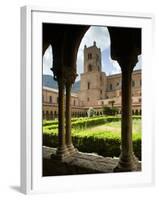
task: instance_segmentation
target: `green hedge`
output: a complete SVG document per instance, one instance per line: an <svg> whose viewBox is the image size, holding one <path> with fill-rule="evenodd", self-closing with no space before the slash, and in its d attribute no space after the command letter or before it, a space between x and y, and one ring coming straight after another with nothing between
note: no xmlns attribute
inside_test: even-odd
<svg viewBox="0 0 159 200"><path fill-rule="evenodd" d="M99 125L104 124L108 122L114 122L122 120L121 119L120 115L115 117L111 116L105 117L107 116L101 116L103 117L99 117L83 118L73 118L71 121L72 128L87 128ZM58 128L58 121L47 121L43 123L43 127L45 127L50 130ZM137 120L142 118L139 116L133 116L133 120Z"/></svg>
<svg viewBox="0 0 159 200"><path fill-rule="evenodd" d="M118 157L120 153L120 134L114 133L115 134L103 132L89 132L88 133L87 128L107 123L119 121L122 120L120 116L111 117L113 116L101 116L103 117L82 118L73 118L72 123L72 138L74 146L80 151L87 152L94 152L100 154L98 155L107 156L114 157L114 156ZM53 147L57 147L58 142L58 138L57 134L58 130L58 122L56 121L51 121L48 123L49 121L45 121L45 125L43 127L43 145ZM135 155L141 160L141 135L139 134L133 134L133 143ZM133 116L133 120L137 120L141 119L141 116Z"/></svg>
<svg viewBox="0 0 159 200"><path fill-rule="evenodd" d="M112 157L118 157L120 153L120 138L116 137L112 138L111 137L105 138L99 138L92 136L84 136L76 135L72 137L72 140L74 145L79 151L86 152L94 152L100 155L107 157L107 156ZM58 138L57 133L55 134L45 134L44 132L43 137L43 145L46 146L53 147L57 147L58 143ZM141 161L141 138L137 138L133 140L134 153Z"/></svg>

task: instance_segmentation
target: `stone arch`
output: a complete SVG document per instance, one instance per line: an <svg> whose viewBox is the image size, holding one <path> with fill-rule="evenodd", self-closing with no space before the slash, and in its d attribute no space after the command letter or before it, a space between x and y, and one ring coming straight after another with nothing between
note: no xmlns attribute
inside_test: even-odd
<svg viewBox="0 0 159 200"><path fill-rule="evenodd" d="M47 109L46 114L46 120L49 120L49 111Z"/></svg>
<svg viewBox="0 0 159 200"><path fill-rule="evenodd" d="M111 41L111 56L113 60L117 60L122 70L122 127L123 125L122 132L121 155L119 160L119 164L115 170L122 171L131 171L136 169L136 162L134 158L133 152L132 141L131 137L132 133L131 127L132 123L132 107L130 99L131 97L131 74L134 67L137 61L137 57L141 52L141 29L135 28L107 27L110 35ZM76 65L77 53L81 40L86 32L90 26L77 25L51 24L44 24L45 30L43 28L43 50L48 43L53 44L54 57L53 62L53 68L54 78L59 81L58 85L62 86L59 90L62 95L59 97L63 100L63 83L62 82L65 77L67 71L72 73L70 77L74 76L76 72ZM60 100L59 111L59 144L57 154L62 159L65 153L67 154L67 149L65 144L64 133L64 122L63 118L64 114L63 110L61 109L63 101ZM70 128L70 122L68 127L66 128Z"/></svg>
<svg viewBox="0 0 159 200"><path fill-rule="evenodd" d="M58 117L57 116L57 113L55 109L54 114L54 118Z"/></svg>
<svg viewBox="0 0 159 200"><path fill-rule="evenodd" d="M43 121L45 118L45 111L43 109L42 113Z"/></svg>
<svg viewBox="0 0 159 200"><path fill-rule="evenodd" d="M139 113L137 108L135 111L135 115L138 115Z"/></svg>
<svg viewBox="0 0 159 200"><path fill-rule="evenodd" d="M50 120L53 120L54 116L53 115L53 111L50 111Z"/></svg>

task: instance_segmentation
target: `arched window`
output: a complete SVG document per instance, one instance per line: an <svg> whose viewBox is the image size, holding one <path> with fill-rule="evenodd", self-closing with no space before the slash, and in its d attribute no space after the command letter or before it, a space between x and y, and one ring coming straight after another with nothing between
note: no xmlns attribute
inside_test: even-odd
<svg viewBox="0 0 159 200"><path fill-rule="evenodd" d="M92 59L92 53L88 53L88 59Z"/></svg>
<svg viewBox="0 0 159 200"><path fill-rule="evenodd" d="M110 84L109 89L112 90L112 84Z"/></svg>
<svg viewBox="0 0 159 200"><path fill-rule="evenodd" d="M49 120L49 113L50 112L46 111L46 120Z"/></svg>
<svg viewBox="0 0 159 200"><path fill-rule="evenodd" d="M54 116L56 119L57 115L56 111L54 111L54 112Z"/></svg>
<svg viewBox="0 0 159 200"><path fill-rule="evenodd" d="M88 89L90 89L90 82L88 82Z"/></svg>
<svg viewBox="0 0 159 200"><path fill-rule="evenodd" d="M132 87L135 87L135 82L136 81L132 80Z"/></svg>
<svg viewBox="0 0 159 200"><path fill-rule="evenodd" d="M136 110L135 113L135 115L138 115L138 110Z"/></svg>
<svg viewBox="0 0 159 200"><path fill-rule="evenodd" d="M140 108L140 115L142 115L142 110Z"/></svg>
<svg viewBox="0 0 159 200"><path fill-rule="evenodd" d="M49 96L49 103L52 103L52 96Z"/></svg>
<svg viewBox="0 0 159 200"><path fill-rule="evenodd" d="M140 78L140 80L140 87L142 83L141 80Z"/></svg>
<svg viewBox="0 0 159 200"><path fill-rule="evenodd" d="M53 117L53 112L51 110L50 114L50 118L52 121Z"/></svg>
<svg viewBox="0 0 159 200"><path fill-rule="evenodd" d="M89 72L92 71L92 66L93 65L89 64L88 69Z"/></svg>

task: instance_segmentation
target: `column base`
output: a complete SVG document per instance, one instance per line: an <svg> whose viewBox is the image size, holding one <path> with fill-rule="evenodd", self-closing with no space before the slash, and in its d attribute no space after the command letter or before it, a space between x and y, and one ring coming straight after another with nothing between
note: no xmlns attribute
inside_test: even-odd
<svg viewBox="0 0 159 200"><path fill-rule="evenodd" d="M128 156L123 156L121 155L119 159L118 165L112 170L115 172L126 172L137 171L138 165L138 160L136 156L135 158L134 152L131 156L127 157Z"/></svg>
<svg viewBox="0 0 159 200"><path fill-rule="evenodd" d="M77 149L72 145L74 144L69 144L71 145L67 145L68 153L69 151L70 156L73 156L78 153L78 149Z"/></svg>
<svg viewBox="0 0 159 200"><path fill-rule="evenodd" d="M51 157L51 158L63 161L69 157L70 155L68 151L67 146L61 146L63 147L58 147L56 153L56 155L52 154Z"/></svg>

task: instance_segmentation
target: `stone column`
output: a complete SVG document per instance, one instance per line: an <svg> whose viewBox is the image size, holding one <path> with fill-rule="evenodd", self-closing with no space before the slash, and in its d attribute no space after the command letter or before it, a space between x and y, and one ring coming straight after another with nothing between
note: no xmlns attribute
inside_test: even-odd
<svg viewBox="0 0 159 200"><path fill-rule="evenodd" d="M137 159L134 154L133 151L132 132L132 73L133 67L129 67L128 64L121 66L122 70L122 113L121 132L121 152L118 165L117 166L117 167L113 170L117 172L124 171L135 171L137 168L137 163L138 165Z"/></svg>
<svg viewBox="0 0 159 200"><path fill-rule="evenodd" d="M74 147L72 143L71 130L71 90L72 84L69 82L67 82L66 85L66 143L68 150L71 155L77 152L77 151Z"/></svg>
<svg viewBox="0 0 159 200"><path fill-rule="evenodd" d="M76 78L76 76L77 76L75 71L69 70L67 71L66 80L66 143L68 150L71 156L72 155L76 153L77 153L77 149L75 149L72 142L71 131L71 91L72 85L74 82Z"/></svg>
<svg viewBox="0 0 159 200"><path fill-rule="evenodd" d="M64 116L65 118L64 105L64 81L63 77L59 77L58 80L59 97L58 108L58 122L59 120L58 129L58 146L56 154L56 157L61 160L62 160L68 157L69 156L69 152L68 152L65 140L65 126L64 122L65 122Z"/></svg>

